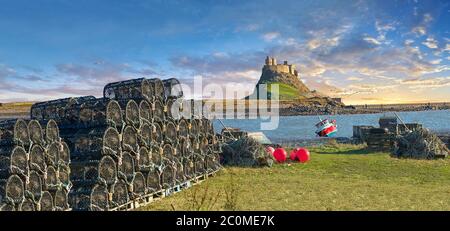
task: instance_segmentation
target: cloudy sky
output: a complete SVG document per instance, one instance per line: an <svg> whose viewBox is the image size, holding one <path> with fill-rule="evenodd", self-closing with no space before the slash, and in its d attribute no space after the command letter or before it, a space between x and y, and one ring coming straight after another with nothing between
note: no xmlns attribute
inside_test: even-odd
<svg viewBox="0 0 450 231"><path fill-rule="evenodd" d="M32 100L36 101L70 96L87 95L101 96L103 85L109 82L124 79L142 77L176 77L190 85L194 76L202 76L205 82L222 84L229 83L242 84L236 88L250 90L257 81L266 55L276 56L279 61L285 60L297 64L301 79L311 88L333 96L342 96L346 103L380 103L450 101L450 3L446 1L416 0L394 1L348 1L344 0L326 1L262 1L102 1L98 0L36 1L0 1L0 102Z"/></svg>

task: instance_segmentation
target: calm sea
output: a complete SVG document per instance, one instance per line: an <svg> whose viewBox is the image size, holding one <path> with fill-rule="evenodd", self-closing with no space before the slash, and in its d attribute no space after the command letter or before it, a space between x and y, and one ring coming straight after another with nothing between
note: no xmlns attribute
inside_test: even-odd
<svg viewBox="0 0 450 231"><path fill-rule="evenodd" d="M253 132L262 132L270 139L275 142L285 141L283 140L310 139L315 138L315 125L319 120L318 116L282 116L279 120L279 125L277 129L265 131L260 130L261 119L248 119L242 120L233 119L221 120L228 127L234 127ZM441 110L439 111L402 112L397 113L405 123L421 123L425 127L435 131L450 131L450 110ZM395 115L392 113L380 113L378 114L338 115L321 116L322 119L327 118L337 120L338 132L336 136L343 137L351 137L353 132L353 125L367 125L378 126L378 121L381 116L386 115ZM216 132L220 132L223 127L218 120L214 121L214 125Z"/></svg>

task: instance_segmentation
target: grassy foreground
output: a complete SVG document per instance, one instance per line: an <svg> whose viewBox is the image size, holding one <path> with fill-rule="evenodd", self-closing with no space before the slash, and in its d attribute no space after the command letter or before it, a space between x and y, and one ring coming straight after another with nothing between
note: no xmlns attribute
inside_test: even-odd
<svg viewBox="0 0 450 231"><path fill-rule="evenodd" d="M369 154L362 147L356 146L331 147L311 148L312 160L306 164L295 163L287 164L277 164L270 168L242 168L234 167L224 169L216 176L202 183L182 192L151 204L139 210L450 210L450 160L403 160L392 158L386 153L377 153Z"/></svg>

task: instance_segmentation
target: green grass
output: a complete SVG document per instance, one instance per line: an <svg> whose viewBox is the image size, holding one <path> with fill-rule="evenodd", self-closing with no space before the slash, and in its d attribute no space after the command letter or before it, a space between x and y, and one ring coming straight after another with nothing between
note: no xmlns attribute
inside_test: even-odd
<svg viewBox="0 0 450 231"><path fill-rule="evenodd" d="M282 100L293 100L298 99L301 97L298 90L294 87L290 85L282 83L271 83L270 85L269 83L268 91L273 94L272 89L271 91L271 86L275 84L278 84L279 88L278 90L279 94L279 99Z"/></svg>
<svg viewBox="0 0 450 231"><path fill-rule="evenodd" d="M368 153L362 146L335 146L311 148L312 160L306 164L292 163L275 165L271 168L241 168L235 167L223 169L218 175L202 183L175 195L156 202L141 210L260 210L450 210L450 160L411 160L390 158L387 153ZM203 199L204 203L193 203ZM235 198L228 198L232 192Z"/></svg>

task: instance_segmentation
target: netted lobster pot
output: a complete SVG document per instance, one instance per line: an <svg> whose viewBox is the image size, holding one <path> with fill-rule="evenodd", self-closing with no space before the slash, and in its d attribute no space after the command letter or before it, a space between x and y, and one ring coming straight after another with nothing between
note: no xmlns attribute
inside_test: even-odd
<svg viewBox="0 0 450 231"><path fill-rule="evenodd" d="M54 209L54 202L52 194L48 191L44 191L43 190L42 195L39 201L40 207L40 211L53 211Z"/></svg>
<svg viewBox="0 0 450 231"><path fill-rule="evenodd" d="M26 198L19 206L19 211L37 211L37 207L35 203L34 203L32 199L28 198Z"/></svg>
<svg viewBox="0 0 450 231"><path fill-rule="evenodd" d="M70 150L66 142L61 141L60 143L59 141L60 147L58 158L58 163L64 164L66 165L70 164L71 158L70 154Z"/></svg>
<svg viewBox="0 0 450 231"><path fill-rule="evenodd" d="M191 178L195 177L195 168L193 158L190 156L182 159L183 166L185 178L188 179L193 179Z"/></svg>
<svg viewBox="0 0 450 231"><path fill-rule="evenodd" d="M112 157L108 156L105 156L99 161L73 162L71 164L71 168L70 179L72 184L77 185L81 185L97 183L99 181L109 185L113 184L117 179L117 167L116 163Z"/></svg>
<svg viewBox="0 0 450 231"><path fill-rule="evenodd" d="M165 113L166 118L174 119L178 119L182 118L182 99L180 99L168 98L166 104L166 115Z"/></svg>
<svg viewBox="0 0 450 231"><path fill-rule="evenodd" d="M162 148L157 146L153 146L151 149L151 158L152 162L156 167L160 167L162 164L163 153L163 149Z"/></svg>
<svg viewBox="0 0 450 231"><path fill-rule="evenodd" d="M200 139L200 151L201 155L205 156L210 153L210 147L209 142L207 138L208 137L202 136Z"/></svg>
<svg viewBox="0 0 450 231"><path fill-rule="evenodd" d="M130 153L126 152L124 152L122 156L121 163L119 166L119 176L128 183L131 183L135 173L135 162L134 158Z"/></svg>
<svg viewBox="0 0 450 231"><path fill-rule="evenodd" d="M138 136L137 132L135 128L131 126L126 126L128 127L125 127L122 133L122 147L124 151L130 152L134 154L138 153L139 147L138 140Z"/></svg>
<svg viewBox="0 0 450 231"><path fill-rule="evenodd" d="M45 130L45 139L47 143L52 143L60 140L59 129L57 123L53 120L49 120L47 123Z"/></svg>
<svg viewBox="0 0 450 231"><path fill-rule="evenodd" d="M160 97L164 96L164 91L165 91L163 82L159 79L158 78L154 78L152 79L148 79L148 80L152 86L152 87L154 91L154 97Z"/></svg>
<svg viewBox="0 0 450 231"><path fill-rule="evenodd" d="M181 137L179 141L179 147L180 155L181 157L185 157L189 156L192 152L192 146L191 142L189 138Z"/></svg>
<svg viewBox="0 0 450 231"><path fill-rule="evenodd" d="M210 154L205 157L206 167L206 168L208 172L212 172L220 169L220 156L218 154L214 153L213 153L211 154Z"/></svg>
<svg viewBox="0 0 450 231"><path fill-rule="evenodd" d="M20 147L16 147L11 151L7 151L12 154L9 156L0 156L0 178L6 179L8 177L12 174L17 174L23 176L27 176L29 171L27 154L24 148Z"/></svg>
<svg viewBox="0 0 450 231"><path fill-rule="evenodd" d="M27 123L24 120L20 119L15 119L11 120L6 120L0 121L0 146L21 145L28 148L30 141L28 127Z"/></svg>
<svg viewBox="0 0 450 231"><path fill-rule="evenodd" d="M175 98L181 98L183 97L183 93L182 89L181 84L178 79L174 78L170 78L162 81L164 86L164 95L166 99Z"/></svg>
<svg viewBox="0 0 450 231"><path fill-rule="evenodd" d="M78 121L72 116L74 113L74 105L77 105L87 101L95 100L96 98L93 96L86 96L84 97L72 98L68 98L49 101L36 103L32 105L30 114L31 118L40 121L47 121L52 119L56 121L59 125L68 125L72 123L76 123Z"/></svg>
<svg viewBox="0 0 450 231"><path fill-rule="evenodd" d="M170 165L169 163L167 164L165 164L162 170L161 179L162 186L164 189L168 189L172 188L175 184L175 170L171 163Z"/></svg>
<svg viewBox="0 0 450 231"><path fill-rule="evenodd" d="M149 100L152 98L154 90L152 84L147 80L143 78L128 80L117 82L107 84L104 88L103 95L105 98L112 99L120 100L137 99L145 99Z"/></svg>
<svg viewBox="0 0 450 231"><path fill-rule="evenodd" d="M170 121L167 121L165 125L164 138L166 142L170 143L175 144L178 138L177 132L177 128L174 122Z"/></svg>
<svg viewBox="0 0 450 231"><path fill-rule="evenodd" d="M140 172L136 172L133 178L132 183L132 190L130 190L131 192L132 198L136 198L145 195L147 191L147 187L145 181L145 176Z"/></svg>
<svg viewBox="0 0 450 231"><path fill-rule="evenodd" d="M111 127L102 127L100 128L88 129L77 132L72 138L66 139L71 147L71 154L70 159L75 160L89 160L95 158L91 155L110 155L120 159L121 151L121 142L119 132L115 128Z"/></svg>
<svg viewBox="0 0 450 231"><path fill-rule="evenodd" d="M152 105L146 100L142 100L139 105L139 115L141 120L147 122L151 122L152 120L153 115L152 112Z"/></svg>
<svg viewBox="0 0 450 231"><path fill-rule="evenodd" d="M213 124L211 120L204 118L202 120L202 129L203 129L202 133L205 135L211 135L215 134Z"/></svg>
<svg viewBox="0 0 450 231"><path fill-rule="evenodd" d="M54 206L56 211L64 211L68 209L69 208L68 191L65 191L67 190L61 188L54 192L53 199L54 197Z"/></svg>
<svg viewBox="0 0 450 231"><path fill-rule="evenodd" d="M153 139L156 144L160 144L164 141L163 132L163 127L161 123L154 123L152 127L153 127Z"/></svg>
<svg viewBox="0 0 450 231"><path fill-rule="evenodd" d="M145 147L140 147L139 153L138 166L140 171L148 171L151 169L152 165L151 155L149 150Z"/></svg>
<svg viewBox="0 0 450 231"><path fill-rule="evenodd" d="M6 200L4 199L7 198L11 200L15 203L19 203L23 201L24 199L24 191L25 193L24 183L21 178L17 175L11 175L9 178L5 179L0 179L0 201Z"/></svg>
<svg viewBox="0 0 450 231"><path fill-rule="evenodd" d="M142 123L138 133L139 139L139 144L142 146L149 146L152 144L153 136L153 130L152 126L147 122L143 122L145 123Z"/></svg>
<svg viewBox="0 0 450 231"><path fill-rule="evenodd" d="M163 99L157 98L156 98L153 103L152 106L153 106L152 111L153 109L153 121L156 122L161 122L165 120L165 112L167 109L162 100Z"/></svg>
<svg viewBox="0 0 450 231"><path fill-rule="evenodd" d="M43 187L47 190L56 190L59 186L60 181L58 180L58 176L57 169L54 169L56 168L52 166L48 166L47 170L46 177L44 180L45 184L45 187Z"/></svg>
<svg viewBox="0 0 450 231"><path fill-rule="evenodd" d="M194 170L196 175L200 175L205 173L206 172L205 163L205 158L202 156L198 154L194 154L193 158L194 162Z"/></svg>
<svg viewBox="0 0 450 231"><path fill-rule="evenodd" d="M164 158L166 158L170 160L174 160L173 159L175 156L175 150L172 145L168 144L165 144L162 148L163 153L162 156Z"/></svg>
<svg viewBox="0 0 450 231"><path fill-rule="evenodd" d="M157 192L161 190L161 175L160 171L156 168L152 168L147 174L146 172L146 179L147 191L150 192Z"/></svg>
<svg viewBox="0 0 450 231"><path fill-rule="evenodd" d="M183 183L185 179L184 168L183 164L178 158L174 158L173 163L174 163L175 173L175 178L177 183L179 184Z"/></svg>
<svg viewBox="0 0 450 231"><path fill-rule="evenodd" d="M60 164L58 167L58 179L60 183L61 183L63 187L67 189L71 187L70 176L70 167L67 165Z"/></svg>
<svg viewBox="0 0 450 231"><path fill-rule="evenodd" d="M179 137L183 137L187 138L189 135L189 126L188 122L184 119L180 119L178 122L178 135Z"/></svg>
<svg viewBox="0 0 450 231"><path fill-rule="evenodd" d="M31 171L29 175L29 177L26 183L26 190L30 192L33 196L35 200L38 200L41 196L42 195L43 177L35 171Z"/></svg>
<svg viewBox="0 0 450 231"><path fill-rule="evenodd" d="M140 121L141 123L140 116L139 105L133 100L128 100L130 101L126 101L125 109L124 114L125 112L125 120L126 124L132 126L136 128L139 128L140 126Z"/></svg>
<svg viewBox="0 0 450 231"><path fill-rule="evenodd" d="M56 141L55 141L47 145L47 151L45 157L45 161L48 166L56 166L58 162L59 154L59 152L61 148L60 143Z"/></svg>
<svg viewBox="0 0 450 231"><path fill-rule="evenodd" d="M190 136L193 137L198 137L201 133L201 120L197 119L191 119L190 122Z"/></svg>
<svg viewBox="0 0 450 231"><path fill-rule="evenodd" d="M111 202L111 207L116 207L124 204L128 202L129 200L128 190L128 186L126 182L122 180L118 180L115 184L112 185L110 193L111 194L111 198L110 204Z"/></svg>
<svg viewBox="0 0 450 231"><path fill-rule="evenodd" d="M186 119L191 119L193 115L192 112L192 105L191 100L180 99L181 101L181 118Z"/></svg>
<svg viewBox="0 0 450 231"><path fill-rule="evenodd" d="M29 155L30 166L30 170L34 170L37 171L42 174L46 171L46 168L47 166L45 162L46 162L45 151L42 147L42 146L35 144L37 145L33 145Z"/></svg>
<svg viewBox="0 0 450 231"><path fill-rule="evenodd" d="M109 207L108 198L108 193L106 185L100 184L95 185L87 186L77 188L71 191L69 197L69 201L70 207L74 210L102 211L106 211Z"/></svg>
<svg viewBox="0 0 450 231"><path fill-rule="evenodd" d="M28 124L29 137L33 144L37 144L42 145L44 144L44 137L43 130L40 123L36 120L31 120Z"/></svg>
<svg viewBox="0 0 450 231"><path fill-rule="evenodd" d="M78 122L69 127L87 128L91 127L104 126L110 126L119 129L123 126L123 122L121 106L118 102L114 100L102 99L97 99L88 101L78 105L74 106L73 117ZM64 124L58 124L64 127L68 127L68 125Z"/></svg>
<svg viewBox="0 0 450 231"><path fill-rule="evenodd" d="M0 203L0 212L3 211L16 211L16 210L13 203Z"/></svg>

